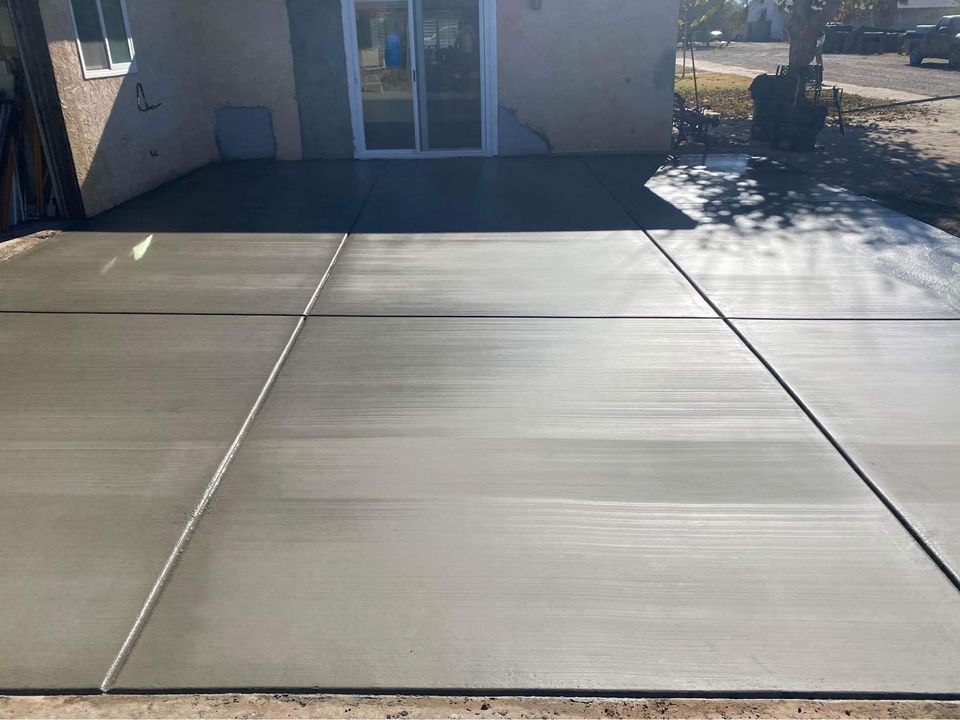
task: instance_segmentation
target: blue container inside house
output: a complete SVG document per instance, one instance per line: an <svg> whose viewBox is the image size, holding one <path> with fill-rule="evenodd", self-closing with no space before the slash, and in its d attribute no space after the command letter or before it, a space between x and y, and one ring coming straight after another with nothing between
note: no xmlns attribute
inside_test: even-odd
<svg viewBox="0 0 960 720"><path fill-rule="evenodd" d="M385 63L388 68L395 69L403 67L403 62L402 41L400 36L395 33L389 33L386 40L385 59Z"/></svg>

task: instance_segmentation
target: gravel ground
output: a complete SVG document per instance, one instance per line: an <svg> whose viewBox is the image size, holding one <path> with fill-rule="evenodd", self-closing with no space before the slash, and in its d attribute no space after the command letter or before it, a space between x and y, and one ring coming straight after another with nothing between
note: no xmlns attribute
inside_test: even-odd
<svg viewBox="0 0 960 720"><path fill-rule="evenodd" d="M960 71L950 69L945 61L931 60L918 67L909 66L906 56L891 54L862 56L854 55L825 55L824 60L826 81L841 85L845 83L893 90L927 96L936 96L960 94ZM789 46L785 43L735 43L725 48L697 49L696 56L714 63L754 69L758 72L775 72L777 65L787 63Z"/></svg>
<svg viewBox="0 0 960 720"><path fill-rule="evenodd" d="M582 718L604 720L611 718L646 720L706 719L839 720L922 718L953 720L960 717L960 703L928 701L853 701L648 699L633 700L572 698L381 696L256 695L204 695L0 697L0 718L124 718L133 719L178 718L333 718L412 720L423 718L441 718L509 720L516 718Z"/></svg>

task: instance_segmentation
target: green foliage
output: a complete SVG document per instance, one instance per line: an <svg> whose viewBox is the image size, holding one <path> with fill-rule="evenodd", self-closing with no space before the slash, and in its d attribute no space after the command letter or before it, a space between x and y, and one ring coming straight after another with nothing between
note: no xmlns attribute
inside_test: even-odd
<svg viewBox="0 0 960 720"><path fill-rule="evenodd" d="M681 0L679 22L681 30L687 21L691 30L708 30L720 28L726 26L737 26L746 21L746 0Z"/></svg>
<svg viewBox="0 0 960 720"><path fill-rule="evenodd" d="M860 18L869 17L873 25L884 26L892 21L898 6L906 4L906 0L843 0L839 14L840 18Z"/></svg>

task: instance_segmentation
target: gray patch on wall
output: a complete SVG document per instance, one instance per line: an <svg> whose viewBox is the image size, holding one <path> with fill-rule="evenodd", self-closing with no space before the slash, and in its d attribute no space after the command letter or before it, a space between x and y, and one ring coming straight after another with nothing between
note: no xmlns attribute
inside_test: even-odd
<svg viewBox="0 0 960 720"><path fill-rule="evenodd" d="M499 106L498 118L499 155L527 155L552 153L552 148L549 138L546 134L537 131L523 123L519 118L515 109Z"/></svg>
<svg viewBox="0 0 960 720"><path fill-rule="evenodd" d="M672 48L664 52L654 66L652 79L654 88L658 91L672 90L674 86L674 79L676 72L676 50Z"/></svg>
<svg viewBox="0 0 960 720"><path fill-rule="evenodd" d="M353 157L354 143L349 97L340 0L287 0L287 4L304 159Z"/></svg>
<svg viewBox="0 0 960 720"><path fill-rule="evenodd" d="M216 110L216 136L221 160L272 159L276 157L276 142L274 134L271 111L264 107L224 107Z"/></svg>

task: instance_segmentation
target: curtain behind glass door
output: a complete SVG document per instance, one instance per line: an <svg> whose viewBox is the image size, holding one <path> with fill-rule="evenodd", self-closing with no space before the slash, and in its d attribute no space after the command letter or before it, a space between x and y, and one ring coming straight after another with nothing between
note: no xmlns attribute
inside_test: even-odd
<svg viewBox="0 0 960 720"><path fill-rule="evenodd" d="M480 0L418 0L418 38L422 44L420 78L422 118L423 125L421 139L423 149L439 150L478 149L482 148L482 92L480 18Z"/></svg>

